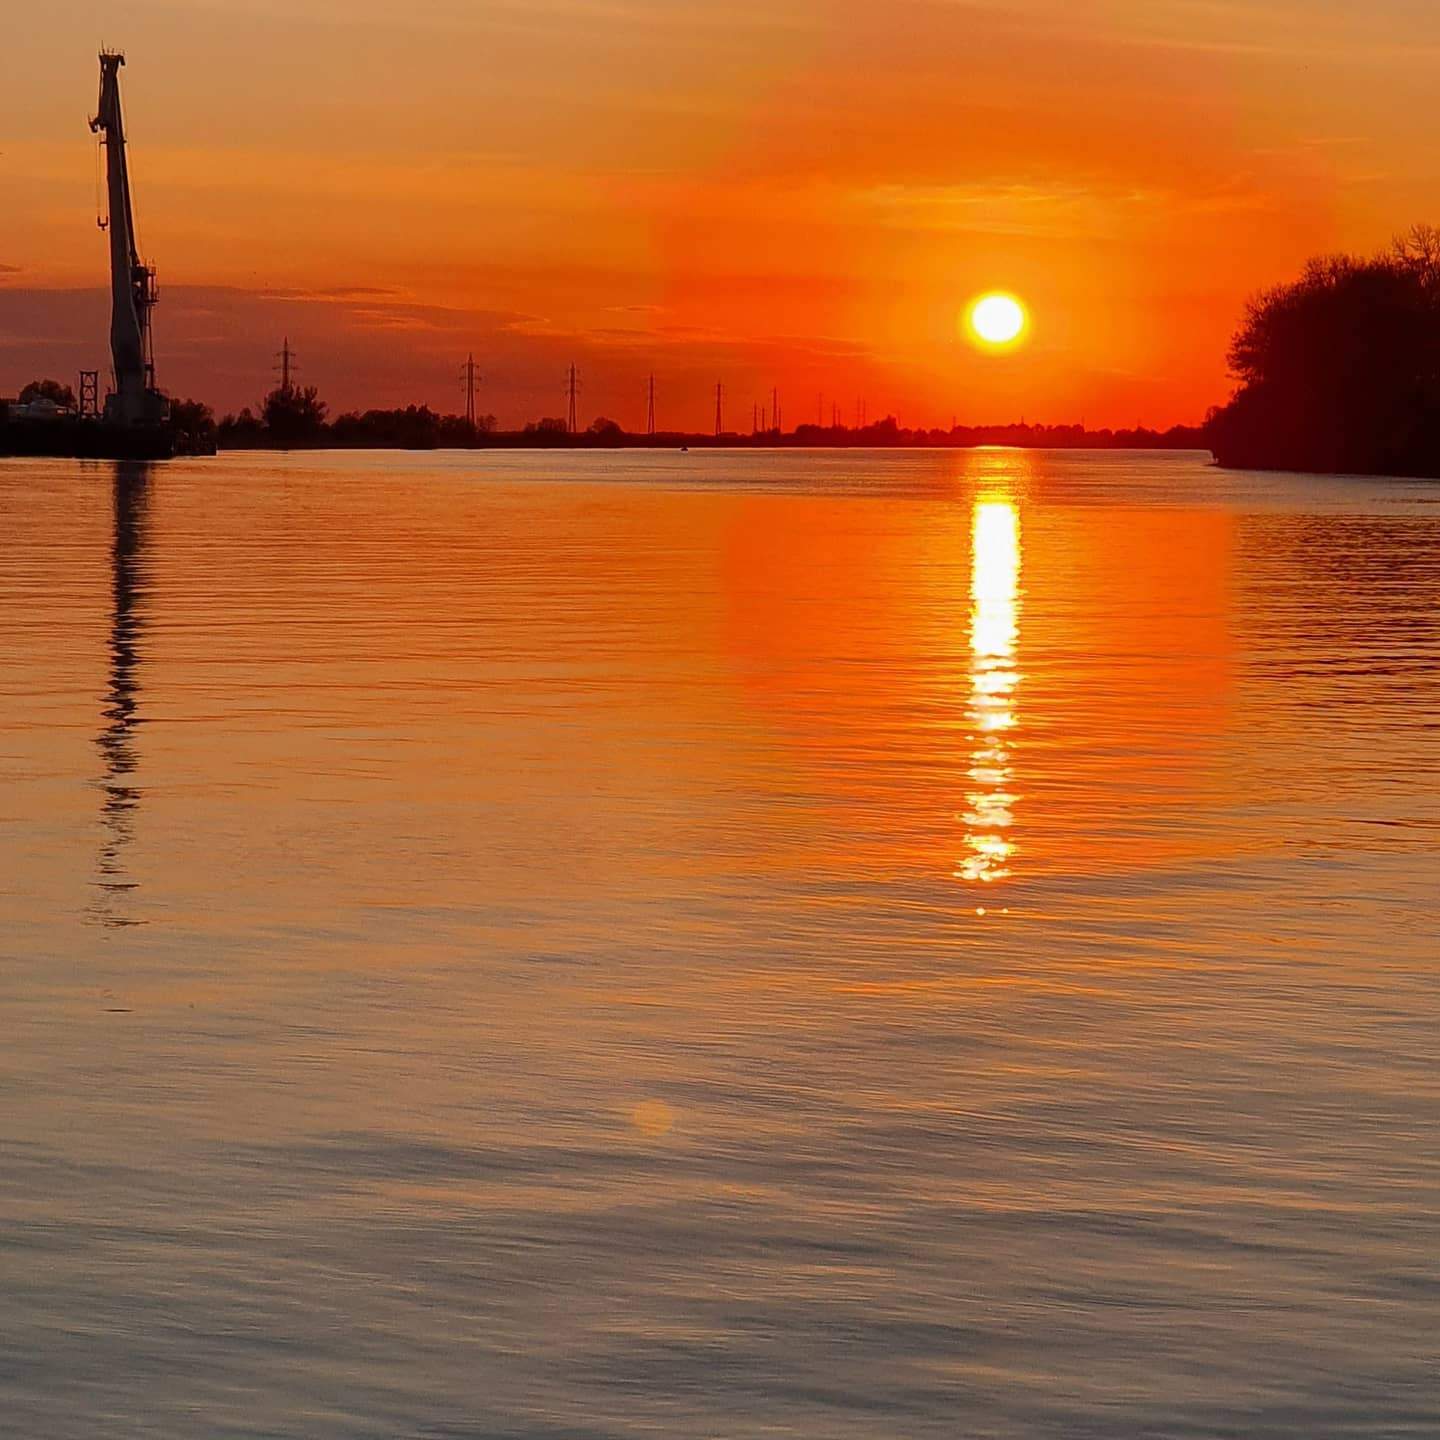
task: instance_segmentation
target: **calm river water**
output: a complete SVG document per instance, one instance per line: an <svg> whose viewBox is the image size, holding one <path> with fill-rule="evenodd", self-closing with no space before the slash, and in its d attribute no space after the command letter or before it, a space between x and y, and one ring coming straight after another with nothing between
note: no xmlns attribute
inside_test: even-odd
<svg viewBox="0 0 1440 1440"><path fill-rule="evenodd" d="M523 1440L1434 1436L1440 1413L1440 485L1224 474L1195 456L981 453L232 456L136 471L64 462L0 463L0 1432L28 1437L409 1437Z"/></svg>

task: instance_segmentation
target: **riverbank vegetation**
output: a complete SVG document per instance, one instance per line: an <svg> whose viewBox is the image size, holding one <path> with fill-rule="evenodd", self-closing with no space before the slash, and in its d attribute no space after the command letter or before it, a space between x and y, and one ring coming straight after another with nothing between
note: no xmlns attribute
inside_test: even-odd
<svg viewBox="0 0 1440 1440"><path fill-rule="evenodd" d="M511 432L498 429L494 415L479 416L473 424L464 417L439 413L424 405L344 413L330 421L327 406L313 387L292 387L289 391L277 390L265 399L258 414L248 409L220 420L216 433L220 449L392 448L421 450L442 448L577 449L745 447L837 448L972 447L995 444L1028 448L1109 448L1204 449L1206 444L1199 428L1179 426L1168 430L1089 430L1082 426L1017 424L926 429L902 427L893 416L861 427L801 425L792 431L702 433L667 431L653 434L629 432L613 419L601 417L574 433L563 419L548 416Z"/></svg>
<svg viewBox="0 0 1440 1440"><path fill-rule="evenodd" d="M1240 385L1231 401L1208 418L1205 437L1222 465L1317 472L1440 476L1440 230L1421 226L1372 259L1343 255L1312 259L1298 280L1264 292L1252 300L1230 350L1230 368Z"/></svg>

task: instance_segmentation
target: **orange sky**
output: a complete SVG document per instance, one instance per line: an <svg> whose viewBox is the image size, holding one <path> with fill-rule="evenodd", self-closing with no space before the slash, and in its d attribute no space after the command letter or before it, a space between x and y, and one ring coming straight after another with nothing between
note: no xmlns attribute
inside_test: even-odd
<svg viewBox="0 0 1440 1440"><path fill-rule="evenodd" d="M134 0L118 19L102 0L60 0L7 18L0 79L0 389L105 361L104 248L93 222L94 161L85 121L95 100L98 43L121 45L143 247L161 275L156 348L162 386L231 409L267 389L271 354L287 331L332 408L420 401L457 409L459 365L472 347L487 378L482 404L507 424L563 411L562 370L574 358L586 378L581 411L641 423L644 374L658 374L661 424L707 427L716 379L727 384L730 420L748 429L752 402L780 386L788 425L865 393L871 417L892 411L908 424L1039 419L1121 425L1192 420L1225 395L1224 344L1248 292L1290 274L1314 250L1380 247L1394 231L1436 216L1440 145L1425 122L1440 61L1440 6L1409 0L887 0L354 0ZM1016 290L1034 310L1032 342L1012 356L980 356L957 336L956 317L969 296L994 286Z"/></svg>

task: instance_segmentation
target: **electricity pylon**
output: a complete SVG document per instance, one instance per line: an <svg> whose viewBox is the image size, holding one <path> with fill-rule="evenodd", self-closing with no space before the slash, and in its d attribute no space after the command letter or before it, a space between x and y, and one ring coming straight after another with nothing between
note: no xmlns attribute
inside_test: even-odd
<svg viewBox="0 0 1440 1440"><path fill-rule="evenodd" d="M281 351L276 353L276 358L281 362L277 368L281 376L280 390L283 394L288 395L292 393L293 375L299 368L296 354L290 346L287 335L283 342Z"/></svg>
<svg viewBox="0 0 1440 1440"><path fill-rule="evenodd" d="M476 422L476 382L483 378L477 374L476 362L471 352L461 370L461 381L465 388L466 402L466 421L470 429L474 429Z"/></svg>

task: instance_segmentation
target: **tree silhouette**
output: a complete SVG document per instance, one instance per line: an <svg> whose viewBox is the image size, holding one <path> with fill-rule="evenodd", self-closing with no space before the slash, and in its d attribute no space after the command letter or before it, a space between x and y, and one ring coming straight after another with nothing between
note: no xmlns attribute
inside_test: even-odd
<svg viewBox="0 0 1440 1440"><path fill-rule="evenodd" d="M18 397L19 404L28 404L35 399L46 399L61 407L72 409L76 406L76 397L73 388L52 379L39 379L31 382L22 389Z"/></svg>
<svg viewBox="0 0 1440 1440"><path fill-rule="evenodd" d="M170 406L170 418L172 427L194 443L206 443L215 441L217 430L214 414L210 406L200 401L172 399Z"/></svg>
<svg viewBox="0 0 1440 1440"><path fill-rule="evenodd" d="M315 444L323 434L328 406L319 399L316 386L297 387L278 387L264 399L261 416L274 441L287 446Z"/></svg>
<svg viewBox="0 0 1440 1440"><path fill-rule="evenodd" d="M1419 226L1383 254L1367 260L1344 255L1311 259L1297 281L1268 290L1251 301L1230 349L1229 364L1239 386L1231 402L1211 416L1206 435L1222 464L1313 471L1440 474L1440 231Z"/></svg>

